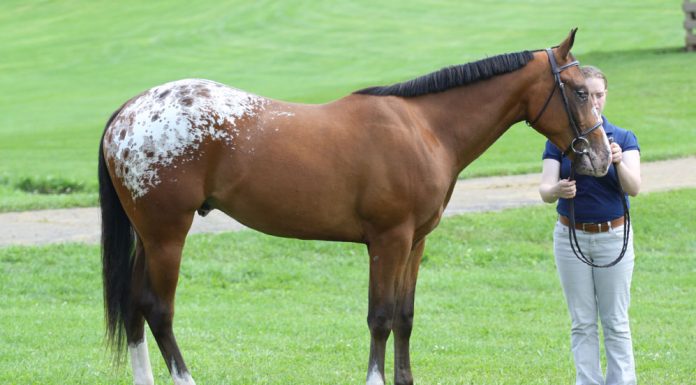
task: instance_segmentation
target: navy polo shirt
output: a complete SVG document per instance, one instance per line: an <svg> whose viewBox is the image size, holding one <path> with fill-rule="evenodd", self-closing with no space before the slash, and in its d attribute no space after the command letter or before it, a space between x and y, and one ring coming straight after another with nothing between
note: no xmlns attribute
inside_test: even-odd
<svg viewBox="0 0 696 385"><path fill-rule="evenodd" d="M580 223L596 223L609 221L622 216L624 212L615 168L613 163L605 177L597 177L575 174L576 184L576 196L574 202L576 221ZM603 127L608 137L613 138L616 143L620 145L623 151L640 150L636 136L632 132L613 125L603 116ZM543 155L543 159L553 159L561 162L561 179L567 179L570 174L570 160L551 142L547 141ZM569 216L569 199L559 198L557 206L557 212L562 215ZM624 193L623 198L628 202L628 196Z"/></svg>

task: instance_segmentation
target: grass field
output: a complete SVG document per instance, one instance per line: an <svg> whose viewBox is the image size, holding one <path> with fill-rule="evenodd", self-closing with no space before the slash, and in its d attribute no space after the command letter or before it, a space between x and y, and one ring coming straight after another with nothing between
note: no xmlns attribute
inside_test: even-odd
<svg viewBox="0 0 696 385"><path fill-rule="evenodd" d="M582 62L600 65L609 76L610 92L607 114L614 123L636 131L642 146L644 161L696 154L696 141L693 76L696 55L680 52L684 35L680 3L659 0L615 1L588 0L580 3L545 0L529 3L516 1L427 1L408 3L392 0L379 2L245 1L124 1L116 3L84 1L30 2L7 0L0 15L0 90L0 211L96 204L96 157L99 138L108 117L123 101L152 86L171 80L190 77L209 78L273 98L310 103L328 102L365 86L406 80L448 65L464 63L495 54L548 47L559 43L574 25L580 28L574 51ZM538 171L543 137L518 124L462 175L466 176ZM37 194L34 187L49 183L82 186L76 194ZM30 179L29 188L21 182Z"/></svg>
<svg viewBox="0 0 696 385"><path fill-rule="evenodd" d="M279 239L248 231L229 234L192 236L187 242L178 292L175 331L194 377L201 384L355 384L364 382L370 335L366 326L368 262L363 245ZM555 216L552 205L446 218L429 238L419 280L412 357L417 383L463 385L572 384L574 373L569 347L569 320L553 263L551 234ZM16 247L0 249L0 384L129 384L130 368L112 369L104 345L99 253L98 247L72 244L46 247ZM696 189L641 195L632 201L637 261L633 280L631 316L639 383L655 385L693 384L696 377L696 315L695 222L684 214L696 211ZM171 383L153 340L149 340L157 383ZM391 379L393 354L388 352L388 369Z"/></svg>

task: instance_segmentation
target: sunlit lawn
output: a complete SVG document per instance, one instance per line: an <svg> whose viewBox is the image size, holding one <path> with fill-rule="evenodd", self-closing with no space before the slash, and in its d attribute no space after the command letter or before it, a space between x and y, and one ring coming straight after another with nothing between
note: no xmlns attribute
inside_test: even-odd
<svg viewBox="0 0 696 385"><path fill-rule="evenodd" d="M680 1L669 4L661 0L560 2L547 0L530 4L517 1L488 2L432 1L406 4L400 1L303 2L297 1L149 1L93 2L78 0L54 2L4 1L0 19L0 90L0 211L96 204L96 165L98 142L106 120L124 101L150 87L171 80L193 77L208 78L268 97L307 103L329 102L362 87L410 79L452 64L460 64L497 54L558 45L572 27L579 27L574 53L584 63L596 64L607 72L610 92L607 114L614 123L637 132L644 161L696 154L696 139L693 76L696 55L682 52L684 31ZM463 173L464 177L539 171L543 137L522 124L515 126L484 155ZM51 181L82 185L84 196L66 197L26 192ZM32 183L27 189L20 183L29 177Z"/></svg>
<svg viewBox="0 0 696 385"><path fill-rule="evenodd" d="M186 247L177 301L176 334L195 379L202 384L355 384L364 382L370 335L366 326L368 261L363 245L279 239L248 231L233 234L192 236ZM572 384L574 373L569 346L569 321L553 263L551 233L555 217L552 205L450 217L430 236L419 279L415 326L412 341L412 358L417 384ZM0 384L129 384L130 368L112 369L103 340L100 264L97 246L74 245L0 248ZM696 266L693 259L696 254L696 223L687 214L696 211L696 189L640 196L632 202L637 256L631 311L636 361L641 384L691 384L696 376L696 307ZM152 339L151 354L157 383L171 383ZM391 379L393 357L390 351L388 372Z"/></svg>

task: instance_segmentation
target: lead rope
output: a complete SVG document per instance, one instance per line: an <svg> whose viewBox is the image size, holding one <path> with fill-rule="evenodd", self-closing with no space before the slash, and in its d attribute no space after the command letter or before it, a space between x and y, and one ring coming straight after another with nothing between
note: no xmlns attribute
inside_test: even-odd
<svg viewBox="0 0 696 385"><path fill-rule="evenodd" d="M579 260L589 266L597 268L606 268L611 267L617 264L623 259L629 243L630 231L630 227L631 223L629 210L626 197L619 178L618 169L612 163L617 177L618 191L620 194L624 209L625 224L623 231L623 242L622 249L618 257L613 261L605 265L600 265L594 264L594 261L583 254L581 250L577 237L575 225L575 219L574 198L570 198L569 213L569 219L570 223L569 230L569 239L572 251ZM569 180L574 180L574 165L571 161L571 166Z"/></svg>

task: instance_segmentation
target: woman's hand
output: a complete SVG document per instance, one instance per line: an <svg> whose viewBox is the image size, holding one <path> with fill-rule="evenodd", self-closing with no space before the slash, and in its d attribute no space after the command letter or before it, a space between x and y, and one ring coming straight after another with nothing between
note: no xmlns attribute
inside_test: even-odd
<svg viewBox="0 0 696 385"><path fill-rule="evenodd" d="M558 160L548 158L543 160L542 173L542 179L538 189L543 202L550 203L556 202L560 198L569 199L575 197L576 193L576 182L573 180L564 179L560 180L559 175L561 165Z"/></svg>
<svg viewBox="0 0 696 385"><path fill-rule="evenodd" d="M621 162L623 158L623 153L622 149L617 143L613 142L611 142L610 146L612 158L612 163L617 164Z"/></svg>
<svg viewBox="0 0 696 385"><path fill-rule="evenodd" d="M576 194L576 181L574 180L563 179L558 181L556 185L556 190L555 194L558 198L569 199L574 198Z"/></svg>

